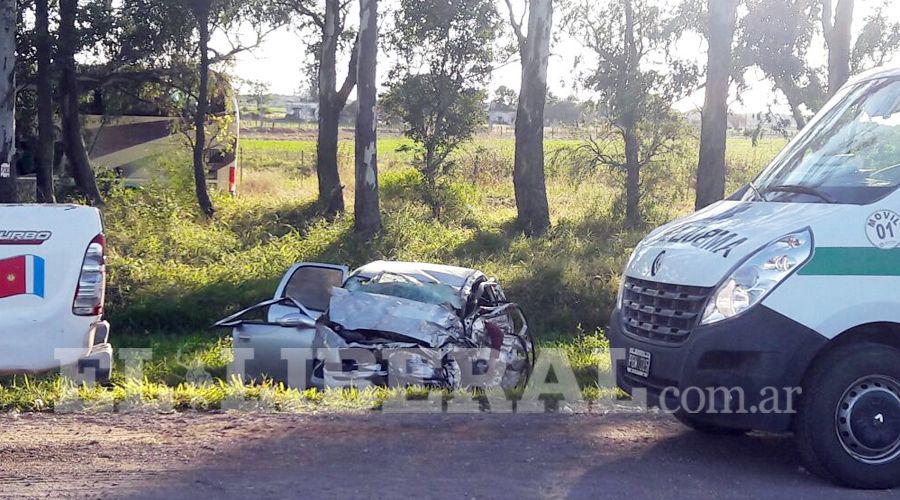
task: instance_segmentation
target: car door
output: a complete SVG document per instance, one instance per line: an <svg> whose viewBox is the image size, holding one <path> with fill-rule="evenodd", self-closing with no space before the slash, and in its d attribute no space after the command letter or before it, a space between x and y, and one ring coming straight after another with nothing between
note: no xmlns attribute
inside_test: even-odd
<svg viewBox="0 0 900 500"><path fill-rule="evenodd" d="M216 326L233 328L233 345L235 349L246 349L240 354L244 360L243 373L245 379L253 379L268 375L275 380L295 384L288 377L288 363L283 357L283 349L302 348L312 348L315 335L315 321L328 307L332 288L342 286L348 274L348 267L314 263L300 263L291 267L285 275L276 290L274 298L220 321ZM251 320L254 311L259 311L266 320Z"/></svg>
<svg viewBox="0 0 900 500"><path fill-rule="evenodd" d="M327 309L331 294L332 288L342 286L348 275L348 267L336 265L316 263L298 263L291 267L282 279L275 292L274 299L290 298L304 306L313 317L312 319L317 319ZM286 303L278 303L269 308L269 322L275 322L284 315L296 313L297 309Z"/></svg>

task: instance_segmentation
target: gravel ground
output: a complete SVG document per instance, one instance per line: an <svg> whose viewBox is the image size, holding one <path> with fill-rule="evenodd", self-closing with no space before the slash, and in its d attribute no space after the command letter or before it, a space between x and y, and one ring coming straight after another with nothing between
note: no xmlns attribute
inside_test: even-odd
<svg viewBox="0 0 900 500"><path fill-rule="evenodd" d="M782 498L799 499L900 498L900 492L862 492L842 490L807 474L801 467L789 437L758 434L741 437L710 437L686 430L668 416L648 414L466 414L261 415L251 414L190 414L59 415L43 414L0 415L0 497L83 497L198 498L198 494L222 498L275 497L338 498L445 497L487 498Z"/></svg>

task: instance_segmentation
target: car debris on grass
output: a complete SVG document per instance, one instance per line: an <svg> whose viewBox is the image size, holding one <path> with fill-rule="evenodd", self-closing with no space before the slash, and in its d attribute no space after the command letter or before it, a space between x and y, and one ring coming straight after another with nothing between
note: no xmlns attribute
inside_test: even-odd
<svg viewBox="0 0 900 500"><path fill-rule="evenodd" d="M242 374L247 380L269 379L300 388L344 387L362 385L403 386L416 385L446 389L475 388L515 389L524 386L534 365L535 349L525 316L517 304L508 301L500 285L478 270L437 264L377 261L348 273L347 267L308 263L296 264L285 274L273 298L218 321L215 326L232 328L235 359L243 361Z"/></svg>

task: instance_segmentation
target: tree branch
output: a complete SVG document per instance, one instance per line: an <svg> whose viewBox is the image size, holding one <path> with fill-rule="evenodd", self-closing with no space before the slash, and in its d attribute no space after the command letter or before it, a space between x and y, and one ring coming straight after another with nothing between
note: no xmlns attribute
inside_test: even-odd
<svg viewBox="0 0 900 500"><path fill-rule="evenodd" d="M833 24L832 0L822 0L822 18L823 34L827 45L832 45L832 36L834 27Z"/></svg>
<svg viewBox="0 0 900 500"><path fill-rule="evenodd" d="M324 29L325 25L325 21L323 16L315 12L306 6L304 4L303 0L287 1L286 4L288 6L298 13L309 18L311 21L321 29Z"/></svg>
<svg viewBox="0 0 900 500"><path fill-rule="evenodd" d="M336 95L337 104L342 108L345 105L350 94L357 83L357 70L359 55L359 35L357 35L353 46L350 60L348 64L348 73L341 88Z"/></svg>
<svg viewBox="0 0 900 500"><path fill-rule="evenodd" d="M243 52L257 48L261 45L265 37L277 30L280 26L275 26L264 32L260 32L256 33L257 39L253 44L247 45L238 45L236 46L232 44L232 48L228 52L220 53L212 48L208 49L213 53L213 57L210 58L210 66L215 65L230 60L236 55Z"/></svg>
<svg viewBox="0 0 900 500"><path fill-rule="evenodd" d="M505 0L509 15L509 20L517 40L520 52L524 54L527 41L527 39L523 33L522 26L524 19L516 21L514 9L511 0Z"/></svg>

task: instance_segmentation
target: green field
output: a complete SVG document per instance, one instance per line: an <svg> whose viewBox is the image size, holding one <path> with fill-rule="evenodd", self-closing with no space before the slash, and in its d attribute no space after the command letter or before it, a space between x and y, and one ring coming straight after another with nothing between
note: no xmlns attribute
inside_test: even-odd
<svg viewBox="0 0 900 500"><path fill-rule="evenodd" d="M454 158L457 167L446 189L446 208L440 220L432 220L429 208L420 201L421 177L410 165L412 155L396 152L407 140L390 136L379 141L380 182L385 229L374 241L362 241L353 234L351 214L329 222L320 216L315 202L314 141L250 139L242 142L243 173L240 197L216 196L217 217L208 222L196 211L187 155L172 156L164 167L168 179L141 190L112 189L104 216L111 249L107 316L113 325L113 343L118 347L154 347L155 359L146 366L142 380L128 381L118 373L114 390L81 390L88 399L122 401L137 394L146 402L174 396L180 407L215 405L230 394L271 390L285 405L374 406L389 392L327 394L258 388L224 382L229 332L210 330L210 325L227 314L270 297L283 272L296 261L342 263L355 266L377 259L431 261L477 268L497 278L511 298L522 306L541 345L565 348L586 394L596 394L596 372L605 362L594 350L605 345L603 333L626 257L648 229L624 230L620 174L608 170L584 171L566 163L566 150L578 144L573 140L550 140L547 144L548 191L553 227L546 236L536 239L523 238L515 228L515 205L511 180L514 140L484 136L466 145ZM689 212L692 206L692 182L697 146L688 139L680 150L645 171L643 211L649 228ZM45 410L72 393L53 376L36 379L14 378L0 382L0 409ZM735 189L756 174L782 147L785 141L770 139L753 148L749 139L732 138L728 147L729 188ZM353 206L352 142L341 143L340 165L348 208Z"/></svg>

